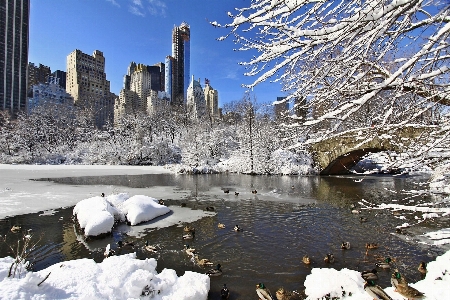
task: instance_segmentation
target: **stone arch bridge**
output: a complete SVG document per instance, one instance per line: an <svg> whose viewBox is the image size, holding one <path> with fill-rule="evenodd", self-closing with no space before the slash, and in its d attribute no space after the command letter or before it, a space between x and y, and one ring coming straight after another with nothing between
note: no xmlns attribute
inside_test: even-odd
<svg viewBox="0 0 450 300"><path fill-rule="evenodd" d="M352 131L348 131L320 141L315 143L309 143L305 146L313 155L315 162L320 166L320 175L329 175L348 174L350 169L356 165L365 154L389 150L400 152L406 148L412 143L419 142L421 138L431 132L431 127L410 126L398 128L382 129L375 127L365 128Z"/></svg>

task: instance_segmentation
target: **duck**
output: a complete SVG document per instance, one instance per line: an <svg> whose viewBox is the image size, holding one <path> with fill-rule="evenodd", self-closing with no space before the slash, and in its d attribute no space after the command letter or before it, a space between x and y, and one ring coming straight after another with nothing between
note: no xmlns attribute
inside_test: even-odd
<svg viewBox="0 0 450 300"><path fill-rule="evenodd" d="M415 299L420 298L424 296L424 294L416 289L408 285L408 284L405 278L396 270L392 275L391 278L391 283L395 290L394 291L409 299Z"/></svg>
<svg viewBox="0 0 450 300"><path fill-rule="evenodd" d="M120 240L117 242L118 246L119 247L123 247L125 246L130 247L134 247L134 243L132 242L124 242Z"/></svg>
<svg viewBox="0 0 450 300"><path fill-rule="evenodd" d="M225 224L221 223L219 223L218 226L218 228L224 229L225 228Z"/></svg>
<svg viewBox="0 0 450 300"><path fill-rule="evenodd" d="M148 241L146 241L144 249L150 252L157 252L157 248L155 246L149 245Z"/></svg>
<svg viewBox="0 0 450 300"><path fill-rule="evenodd" d="M101 195L101 197L105 197L105 193L102 192Z"/></svg>
<svg viewBox="0 0 450 300"><path fill-rule="evenodd" d="M224 300L229 299L230 293L229 289L228 289L226 284L224 284L223 287L220 292L221 296L221 299Z"/></svg>
<svg viewBox="0 0 450 300"><path fill-rule="evenodd" d="M375 269L371 270L369 270L363 271L361 273L361 277L366 281L374 281L378 279L377 270Z"/></svg>
<svg viewBox="0 0 450 300"><path fill-rule="evenodd" d="M291 292L287 290L282 287L280 287L276 292L276 294L275 295L277 300L282 300L299 299L293 294L297 293L295 291Z"/></svg>
<svg viewBox="0 0 450 300"><path fill-rule="evenodd" d="M195 232L195 228L191 226L186 225L183 229L184 232Z"/></svg>
<svg viewBox="0 0 450 300"><path fill-rule="evenodd" d="M360 218L360 222L367 222L368 220L368 218L366 217L361 216Z"/></svg>
<svg viewBox="0 0 450 300"><path fill-rule="evenodd" d="M304 264L308 265L311 264L311 260L308 255L304 255L306 256L303 256L302 260Z"/></svg>
<svg viewBox="0 0 450 300"><path fill-rule="evenodd" d="M334 263L335 261L334 255L330 253L326 255L324 259L324 262L327 263Z"/></svg>
<svg viewBox="0 0 450 300"><path fill-rule="evenodd" d="M346 250L350 249L350 242L342 242L341 247L341 249Z"/></svg>
<svg viewBox="0 0 450 300"><path fill-rule="evenodd" d="M418 270L421 274L426 274L427 272L426 263L423 261L421 261L419 265Z"/></svg>
<svg viewBox="0 0 450 300"><path fill-rule="evenodd" d="M214 263L210 261L211 260L205 258L199 259L198 255L194 255L194 258L196 262L199 266L213 266L214 264Z"/></svg>
<svg viewBox="0 0 450 300"><path fill-rule="evenodd" d="M378 248L378 244L374 243L366 243L365 246L366 249L376 249Z"/></svg>
<svg viewBox="0 0 450 300"><path fill-rule="evenodd" d="M397 288L398 285L408 285L408 283L405 277L404 278L398 270L399 269L395 269L392 275L391 276L391 283L394 288Z"/></svg>
<svg viewBox="0 0 450 300"><path fill-rule="evenodd" d="M355 204L352 204L350 205L351 211L353 214L359 214L360 212L360 210L358 210Z"/></svg>
<svg viewBox="0 0 450 300"><path fill-rule="evenodd" d="M368 295L369 294L373 299L381 299L388 300L392 300L392 298L378 285L376 285L374 281L370 280L368 281L366 281L364 285L364 289Z"/></svg>
<svg viewBox="0 0 450 300"><path fill-rule="evenodd" d="M189 232L185 234L181 237L184 239L193 239L195 234L194 232Z"/></svg>
<svg viewBox="0 0 450 300"><path fill-rule="evenodd" d="M237 232L239 231L243 231L242 230L238 225L234 225L236 226L232 229Z"/></svg>
<svg viewBox="0 0 450 300"><path fill-rule="evenodd" d="M225 194L229 194L230 190L229 192L229 189L225 189L224 192Z"/></svg>
<svg viewBox="0 0 450 300"><path fill-rule="evenodd" d="M221 265L219 264L218 263L215 269L212 269L206 272L205 274L211 277L212 276L218 276L222 275Z"/></svg>
<svg viewBox="0 0 450 300"><path fill-rule="evenodd" d="M164 200L160 199L158 200L158 204L163 205L164 205Z"/></svg>
<svg viewBox="0 0 450 300"><path fill-rule="evenodd" d="M380 268L385 269L389 269L391 266L391 261L392 261L390 257L387 257L384 261L376 263L375 265Z"/></svg>
<svg viewBox="0 0 450 300"><path fill-rule="evenodd" d="M408 299L413 299L422 298L424 295L425 294L412 287L408 285L398 284L395 290L395 292L397 292Z"/></svg>
<svg viewBox="0 0 450 300"><path fill-rule="evenodd" d="M256 189L251 191L252 193L253 194L257 194L257 190Z"/></svg>
<svg viewBox="0 0 450 300"><path fill-rule="evenodd" d="M21 226L15 225L13 227L12 225L11 232L16 233L20 231L21 230Z"/></svg>
<svg viewBox="0 0 450 300"><path fill-rule="evenodd" d="M236 192L234 193L236 197L237 196L239 195L239 192Z"/></svg>
<svg viewBox="0 0 450 300"><path fill-rule="evenodd" d="M114 255L115 253L116 252L112 249L111 248L110 244L109 243L106 247L104 254L105 257L109 257Z"/></svg>
<svg viewBox="0 0 450 300"><path fill-rule="evenodd" d="M190 248L188 244L185 244L184 247L184 251L190 256L194 256L194 254L196 250L194 248Z"/></svg>

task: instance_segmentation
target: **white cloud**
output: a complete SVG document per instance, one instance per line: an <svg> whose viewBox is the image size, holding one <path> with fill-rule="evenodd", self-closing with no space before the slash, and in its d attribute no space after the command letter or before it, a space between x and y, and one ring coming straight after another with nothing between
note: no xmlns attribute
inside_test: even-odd
<svg viewBox="0 0 450 300"><path fill-rule="evenodd" d="M106 0L106 1L111 3L115 6L120 7L119 3L115 0Z"/></svg>
<svg viewBox="0 0 450 300"><path fill-rule="evenodd" d="M148 0L149 5L148 8L149 11L151 15L155 15L164 16L166 15L166 11L167 7L165 3L163 1L157 0Z"/></svg>
<svg viewBox="0 0 450 300"><path fill-rule="evenodd" d="M129 11L133 14L144 17L145 15L139 8L139 7L131 5L129 7Z"/></svg>
<svg viewBox="0 0 450 300"><path fill-rule="evenodd" d="M143 8L142 0L132 0L133 4L142 8Z"/></svg>

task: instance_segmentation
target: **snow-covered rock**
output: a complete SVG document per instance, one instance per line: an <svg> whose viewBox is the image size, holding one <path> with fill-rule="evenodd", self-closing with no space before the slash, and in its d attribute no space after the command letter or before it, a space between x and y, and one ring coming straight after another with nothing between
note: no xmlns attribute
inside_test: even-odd
<svg viewBox="0 0 450 300"><path fill-rule="evenodd" d="M113 226L116 221L128 221L131 225L135 225L147 221L151 220L159 216L169 213L171 210L166 206L158 204L157 199L142 195L138 195L131 197L125 193L115 195L111 195L104 197L98 196L82 200L75 205L73 212L77 219L80 226L84 231L85 236L98 236L98 235L111 232Z"/></svg>

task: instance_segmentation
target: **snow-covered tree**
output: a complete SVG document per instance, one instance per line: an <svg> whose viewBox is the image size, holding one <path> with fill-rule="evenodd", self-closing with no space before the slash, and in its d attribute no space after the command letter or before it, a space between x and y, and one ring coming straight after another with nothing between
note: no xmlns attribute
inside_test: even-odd
<svg viewBox="0 0 450 300"><path fill-rule="evenodd" d="M449 2L444 0L338 0L328 1L306 0L253 0L249 6L227 13L232 20L227 24L211 23L216 27L228 28L228 33L219 40L234 36L235 43L239 45L238 51L249 51L255 56L242 64L248 69L247 75L256 77L249 88L268 80L282 83L284 90L290 93L289 99L307 97L303 109L307 109L309 118L300 123L310 131L321 132L321 137L352 128L365 127L375 124L380 127L393 126L404 126L409 123L429 124L434 121L434 116L443 114L450 103L449 49L450 17Z"/></svg>

